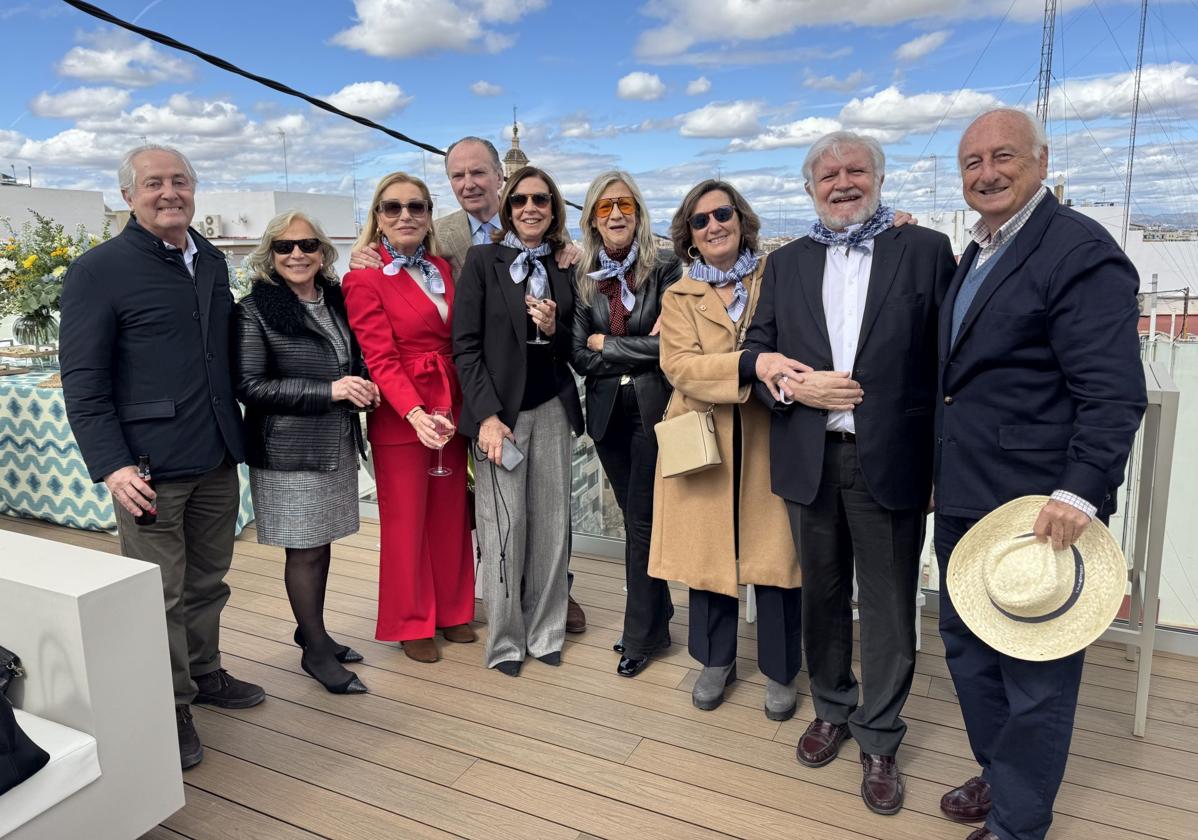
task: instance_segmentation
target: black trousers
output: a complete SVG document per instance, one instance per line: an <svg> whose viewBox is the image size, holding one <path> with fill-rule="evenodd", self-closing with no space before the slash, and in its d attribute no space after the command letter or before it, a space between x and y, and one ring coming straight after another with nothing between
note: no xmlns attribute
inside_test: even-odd
<svg viewBox="0 0 1198 840"><path fill-rule="evenodd" d="M899 715L908 695L915 670L915 604L919 559L924 532L924 510L891 511L882 507L870 494L859 468L856 444L830 434L825 445L821 482L811 505L787 504L791 527L799 553L803 579L803 632L815 711L818 718L837 724L846 723L864 753L894 756L907 728ZM853 672L852 590L855 568L857 579L863 692Z"/></svg>
<svg viewBox="0 0 1198 840"><path fill-rule="evenodd" d="M620 386L619 394L602 440L595 443L597 453L623 515L625 530L626 602L623 633L624 655L634 658L647 656L670 645L669 622L673 614L673 607L667 582L648 576L648 567L653 510L653 493L657 448L656 438L652 430L643 426L633 385Z"/></svg>
<svg viewBox="0 0 1198 840"><path fill-rule="evenodd" d="M802 656L802 587L794 589L757 585L755 591L757 610L757 657L760 671L775 682L786 684L795 678L801 666ZM706 667L722 667L731 664L736 658L739 599L730 596L698 589L691 589L689 595L689 651L692 657Z"/></svg>
<svg viewBox="0 0 1198 840"><path fill-rule="evenodd" d="M955 546L974 520L936 515L934 540L941 580L939 625L945 648L945 656L957 693L972 750L985 778L991 785L992 808L986 826L1003 840L1043 840L1051 824L1054 800L1062 781L1070 746L1085 654L1084 650L1058 660L1042 662L1025 661L997 652L975 636L957 614L946 585L949 559Z"/></svg>

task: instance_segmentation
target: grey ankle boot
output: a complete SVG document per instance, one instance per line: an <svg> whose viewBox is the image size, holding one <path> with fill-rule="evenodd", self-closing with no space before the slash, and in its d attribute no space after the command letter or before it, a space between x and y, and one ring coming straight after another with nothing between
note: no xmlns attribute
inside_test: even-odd
<svg viewBox="0 0 1198 840"><path fill-rule="evenodd" d="M727 666L704 667L692 690L692 701L697 708L708 711L716 708L723 702L725 687L736 679L736 669L735 662Z"/></svg>
<svg viewBox="0 0 1198 840"><path fill-rule="evenodd" d="M784 685L768 678L767 679L764 708L767 719L775 721L783 721L788 720L794 715L796 708L796 684L795 679Z"/></svg>

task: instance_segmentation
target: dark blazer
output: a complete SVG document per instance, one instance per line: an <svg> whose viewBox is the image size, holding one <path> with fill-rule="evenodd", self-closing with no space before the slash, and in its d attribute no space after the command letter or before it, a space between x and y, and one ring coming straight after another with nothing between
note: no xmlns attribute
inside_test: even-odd
<svg viewBox="0 0 1198 840"><path fill-rule="evenodd" d="M520 252L499 244L471 246L458 282L452 313L454 359L462 385L463 405L458 431L470 438L477 438L480 422L495 414L507 427L514 427L524 394L527 368L527 334L529 318L524 300L524 286L513 283L508 270ZM557 393L574 433L583 434L583 415L574 378L567 365L570 355L574 298L571 274L558 268L553 256L543 258L556 305L556 327L551 342Z"/></svg>
<svg viewBox="0 0 1198 840"><path fill-rule="evenodd" d="M934 402L936 394L936 330L938 309L956 265L947 236L925 228L909 225L886 230L875 238L871 269L856 358L850 375L863 386L864 400L853 412L860 468L872 497L888 510L924 509L931 492ZM765 270L760 300L744 346L749 351L776 351L819 370L833 370L833 358L822 300L826 247L805 236L771 253ZM790 501L808 505L815 497L820 482L828 413L797 403L788 406L774 402L760 382L756 392L774 411L770 430L772 491Z"/></svg>
<svg viewBox="0 0 1198 840"><path fill-rule="evenodd" d="M1015 497L1063 490L1082 496L1106 516L1115 510L1115 494L1147 401L1137 331L1139 278L1134 267L1101 225L1046 195L985 279L965 315L954 347L949 347L953 302L979 247L974 243L966 250L942 309L939 330L940 390L937 414L936 511L975 520Z"/></svg>
<svg viewBox="0 0 1198 840"><path fill-rule="evenodd" d="M180 250L171 249L131 218L120 234L86 252L73 262L65 276L61 304L60 363L68 420L93 480L98 482L115 469L136 464L139 455L149 455L156 481L200 475L220 465L227 456L237 462L243 460L242 423L231 385L230 334L233 303L224 255L194 230L189 232L197 247L194 280L185 266Z"/></svg>
<svg viewBox="0 0 1198 840"><path fill-rule="evenodd" d="M659 365L659 336L649 336L661 312L661 295L681 276L681 263L675 256L658 254L654 269L643 286L635 290L636 303L627 322L627 336L610 337L610 305L607 297L596 291L589 305L575 304L571 359L574 370L586 380L586 428L593 441L602 441L618 394L621 375L631 374L644 429L649 430L662 419L671 388ZM596 333L607 335L601 353L587 349L587 338Z"/></svg>
<svg viewBox="0 0 1198 840"><path fill-rule="evenodd" d="M348 412L357 449L366 456L359 415L350 402L332 400L332 383L344 375L332 343L303 310L303 305L281 278L274 283L256 282L251 292L236 305L235 392L245 407L246 461L250 466L278 470L334 471L340 460L343 414ZM350 342L350 375L367 376L358 343L350 329L340 285L317 276L324 300Z"/></svg>

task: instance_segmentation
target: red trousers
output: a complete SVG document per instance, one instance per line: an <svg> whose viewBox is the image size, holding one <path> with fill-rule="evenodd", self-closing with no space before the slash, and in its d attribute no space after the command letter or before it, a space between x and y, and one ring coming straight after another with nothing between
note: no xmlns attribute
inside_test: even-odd
<svg viewBox="0 0 1198 840"><path fill-rule="evenodd" d="M466 465L466 439L457 435L443 448L444 465L453 471L449 477L430 477L427 470L436 465L437 452L420 444L372 445L380 516L381 540L380 573L376 638L385 641L400 641L433 637L436 629L472 622L474 612L474 572L470 525L467 518Z"/></svg>

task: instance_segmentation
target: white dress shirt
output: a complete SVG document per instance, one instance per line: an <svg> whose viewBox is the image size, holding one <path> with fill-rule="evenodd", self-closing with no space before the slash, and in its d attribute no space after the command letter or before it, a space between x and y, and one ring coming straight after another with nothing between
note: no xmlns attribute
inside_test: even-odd
<svg viewBox="0 0 1198 840"><path fill-rule="evenodd" d="M873 240L868 240L850 248L842 246L827 247L822 290L822 300L828 334L833 355L833 370L852 372L855 361L872 264ZM828 412L826 427L829 431L855 433L855 423L852 411L842 410ZM847 228L850 232L860 225Z"/></svg>
<svg viewBox="0 0 1198 840"><path fill-rule="evenodd" d="M198 248L188 231L187 235L187 248L181 249L163 240L163 245L169 250L182 250L182 255L185 266L194 280L195 274L194 260L198 252Z"/></svg>

